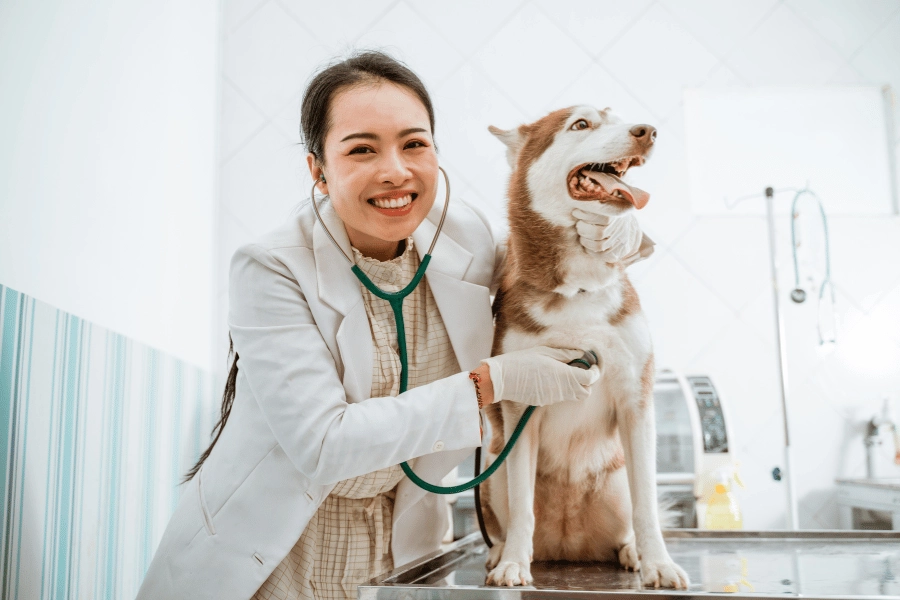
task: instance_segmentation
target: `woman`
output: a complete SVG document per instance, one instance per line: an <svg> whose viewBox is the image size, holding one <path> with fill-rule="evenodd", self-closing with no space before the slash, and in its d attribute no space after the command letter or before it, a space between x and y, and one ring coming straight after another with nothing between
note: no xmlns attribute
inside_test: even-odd
<svg viewBox="0 0 900 600"><path fill-rule="evenodd" d="M423 84L410 70L382 53L365 52L323 70L310 82L302 101L302 127L310 171L327 200L320 200L321 224L307 201L284 227L237 251L231 263L229 325L236 353L214 441L192 472L137 597L158 599L355 598L358 583L438 548L447 526L444 500L415 486L397 466L407 460L422 478L436 483L480 443L479 408L498 397L535 405L586 397L598 374L565 365L582 351L539 348L495 357L491 367L480 362L489 356L493 330L488 296L503 255L483 214L458 200L452 201L424 279L403 304L409 360L409 390L398 395L400 371L396 328L390 306L361 285L347 263L348 256L381 288L392 292L407 285L431 242L444 204L435 202L439 177L432 104ZM610 233L585 214L579 229L586 247L609 250L599 260L615 261L635 253L641 237L634 224L617 223L609 240L597 242Z"/></svg>

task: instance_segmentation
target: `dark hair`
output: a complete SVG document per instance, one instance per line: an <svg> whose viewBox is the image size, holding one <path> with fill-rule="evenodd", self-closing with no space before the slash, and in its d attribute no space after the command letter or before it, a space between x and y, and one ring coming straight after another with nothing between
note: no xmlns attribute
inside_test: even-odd
<svg viewBox="0 0 900 600"><path fill-rule="evenodd" d="M435 120L433 106L428 91L419 77L404 64L382 52L373 50L356 52L348 58L330 66L315 75L306 88L301 105L300 134L307 151L313 154L319 162L324 163L324 142L331 125L330 115L331 101L336 93L348 87L369 83L385 81L406 87L418 97L427 110L433 137L435 128Z"/></svg>
<svg viewBox="0 0 900 600"><path fill-rule="evenodd" d="M330 105L333 97L339 90L357 85L386 81L406 87L418 96L428 112L432 135L434 134L435 122L433 106L426 88L418 76L402 63L379 51L368 50L355 53L348 58L327 67L316 74L306 88L301 105L301 137L308 151L315 155L318 161L324 162L323 144L330 127ZM190 481L199 470L217 442L227 422L234 401L239 355L233 351L233 343L229 334L229 359L233 356L223 395L220 416L211 433L212 442L199 458L198 462L186 473L182 483Z"/></svg>
<svg viewBox="0 0 900 600"><path fill-rule="evenodd" d="M181 483L186 483L192 479L197 473L217 442L224 428L231 410L235 394L236 379L238 371L238 355L233 350L233 342L229 333L229 345L228 358L233 357L222 398L221 414L211 433L212 441L208 448L202 453L197 462L186 474Z"/></svg>

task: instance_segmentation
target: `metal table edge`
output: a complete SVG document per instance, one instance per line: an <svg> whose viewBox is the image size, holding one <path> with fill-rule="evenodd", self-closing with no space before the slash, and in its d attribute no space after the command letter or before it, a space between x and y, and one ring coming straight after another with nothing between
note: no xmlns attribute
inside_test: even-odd
<svg viewBox="0 0 900 600"><path fill-rule="evenodd" d="M439 569L444 569L464 560L483 543L480 532L475 532L443 548L374 578L367 584L358 587L359 600L375 600L404 590L403 598L421 600L476 600L535 600L552 596L558 597L595 598L599 600L627 597L632 600L683 600L687 598L730 598L734 600L759 600L766 597L758 594L706 592L667 590L551 590L528 587L511 587L456 586L452 589L416 584L417 580ZM836 530L747 530L716 531L690 529L663 529L663 537L668 540L688 539L721 540L762 540L771 539L786 540L793 539L823 541L832 540L844 542L900 542L900 531ZM802 600L835 600L832 596L804 595ZM852 600L884 600L884 596L856 595Z"/></svg>

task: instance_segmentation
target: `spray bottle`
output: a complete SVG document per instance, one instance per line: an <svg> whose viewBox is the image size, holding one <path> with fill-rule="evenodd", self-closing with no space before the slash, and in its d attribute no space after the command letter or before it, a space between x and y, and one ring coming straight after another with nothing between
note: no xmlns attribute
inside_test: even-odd
<svg viewBox="0 0 900 600"><path fill-rule="evenodd" d="M731 481L735 481L742 489L744 486L739 477L736 469L721 468L713 471L711 478L714 483L713 492L707 497L704 525L706 529L714 530L731 529L743 529L742 515L736 499L731 490Z"/></svg>

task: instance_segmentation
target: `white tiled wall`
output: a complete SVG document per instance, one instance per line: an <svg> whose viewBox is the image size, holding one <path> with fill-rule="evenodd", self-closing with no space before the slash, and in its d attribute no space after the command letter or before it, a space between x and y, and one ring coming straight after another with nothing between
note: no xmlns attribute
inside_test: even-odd
<svg viewBox="0 0 900 600"><path fill-rule="evenodd" d="M501 222L507 169L501 145L486 132L487 124L509 127L538 118L551 109L580 102L613 107L629 120L653 123L660 131L655 157L633 176L653 197L640 216L645 230L659 242L655 256L630 270L651 323L659 366L710 375L727 403L746 489L740 496L747 528L781 527L784 522L783 485L772 480L771 469L782 464L782 422L774 355L775 343L765 221L757 217L695 217L689 210L681 100L684 87L777 85L888 84L900 91L900 0L660 0L612 1L536 0L420 2L409 0L372 0L328 3L281 0L225 0L221 186L218 259L218 343L225 364L228 261L235 248L277 224L310 189L297 129L299 98L306 79L321 62L355 47L382 47L405 61L425 80L435 100L441 163L450 173L455 192L479 203ZM799 306L782 299L787 329L791 415L801 527L838 527L833 477L863 475L862 424L880 409L883 397L892 398L900 418L900 218L842 217L829 222L842 338L830 355L817 349L814 302ZM791 288L788 221L778 223L782 289ZM887 439L878 468L881 475L899 476Z"/></svg>
<svg viewBox="0 0 900 600"><path fill-rule="evenodd" d="M89 8L70 2L4 2L0 8L0 212L0 284L211 372L213 317L208 310L216 292L213 219L216 197L219 80L220 0L96 0Z"/></svg>

